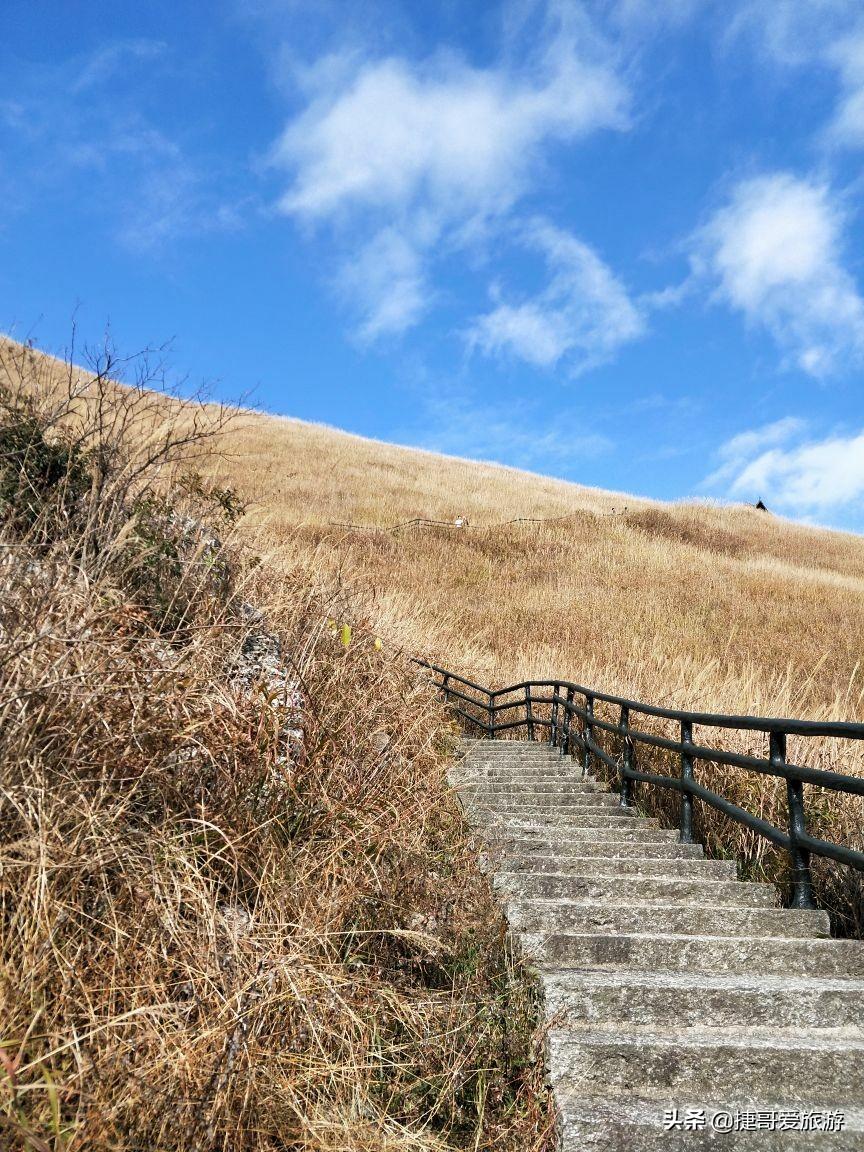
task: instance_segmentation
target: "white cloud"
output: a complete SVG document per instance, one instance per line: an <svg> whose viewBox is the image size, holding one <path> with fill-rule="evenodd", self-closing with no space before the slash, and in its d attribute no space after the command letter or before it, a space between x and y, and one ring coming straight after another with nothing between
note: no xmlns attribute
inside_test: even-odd
<svg viewBox="0 0 864 1152"><path fill-rule="evenodd" d="M571 370L576 373L607 361L620 346L642 335L645 330L644 317L609 268L589 246L574 236L539 220L523 232L524 244L542 253L550 273L549 284L539 295L516 304L500 303L490 312L476 319L467 333L469 347L479 349L487 355L509 353L539 367L553 367L565 358Z"/></svg>
<svg viewBox="0 0 864 1152"><path fill-rule="evenodd" d="M727 39L731 41L743 36L749 38L765 58L781 66L795 67L812 62L814 58L823 55L837 39L847 34L861 13L859 0L769 0L744 0L738 7L727 28Z"/></svg>
<svg viewBox="0 0 864 1152"><path fill-rule="evenodd" d="M368 338L405 329L417 321L431 302L429 266L442 251L450 254L471 247L537 183L550 145L575 141L599 129L624 129L627 124L627 94L614 69L611 57L576 6L549 1L533 42L539 46L528 62L477 68L451 54L440 53L421 63L395 56L373 60L355 53L334 54L297 73L308 104L287 126L272 151L272 162L288 174L291 182L279 201L279 210L306 225L332 224L340 243L351 250L342 285L359 305L361 332ZM382 251L385 266L397 265L397 276L388 289L386 271L365 281L355 274L359 267L372 268L367 252Z"/></svg>
<svg viewBox="0 0 864 1152"><path fill-rule="evenodd" d="M842 83L840 101L827 130L827 139L836 145L853 148L864 147L864 26L858 34L839 41L830 48L829 57L836 63Z"/></svg>
<svg viewBox="0 0 864 1152"><path fill-rule="evenodd" d="M738 435L722 447L720 455L725 458L723 465L705 484L711 484L721 479L728 481L727 494L739 497L760 497L770 505L799 514L827 513L864 502L864 431L852 436L837 435L823 439L790 443L804 428L802 422L790 419L777 422L763 429Z"/></svg>
<svg viewBox="0 0 864 1152"><path fill-rule="evenodd" d="M718 449L719 467L704 481L704 486L710 487L732 481L744 470L754 457L765 450L787 442L798 433L803 432L806 426L804 422L797 418L786 417L757 429L744 432L733 437Z"/></svg>
<svg viewBox="0 0 864 1152"><path fill-rule="evenodd" d="M571 140L602 127L621 128L625 122L623 89L609 69L586 61L556 42L543 58L548 71L532 79L520 78L500 69L476 69L450 58L440 58L419 67L397 58L362 63L341 89L319 89L306 110L286 128L274 151L274 160L293 174L292 184L279 203L284 212L311 219L326 218L350 208L427 213L444 220L469 214L495 212L508 208L525 187L541 146L551 140Z"/></svg>
<svg viewBox="0 0 864 1152"><path fill-rule="evenodd" d="M728 41L746 35L766 61L783 69L796 69L815 66L833 71L839 88L837 106L822 136L825 144L836 147L864 148L864 11L859 0L750 0L742 5L726 31Z"/></svg>
<svg viewBox="0 0 864 1152"><path fill-rule="evenodd" d="M429 292L424 275L422 259L412 245L396 230L385 228L376 234L355 259L348 262L342 269L340 288L352 301L360 303L361 319L356 333L362 341L371 341L383 335L397 335L415 324L427 307Z"/></svg>
<svg viewBox="0 0 864 1152"><path fill-rule="evenodd" d="M837 437L807 444L786 451L777 449L765 453L750 463L736 479L732 486L732 493L741 494L759 487L770 493L780 506L800 511L823 511L857 501L864 496L864 432L854 437Z"/></svg>
<svg viewBox="0 0 864 1152"><path fill-rule="evenodd" d="M646 31L662 29L667 27L678 28L688 23L702 10L708 7L710 0L614 0L609 9L610 20L624 31L644 35Z"/></svg>
<svg viewBox="0 0 864 1152"><path fill-rule="evenodd" d="M781 348L803 371L822 378L864 360L864 304L853 279L841 264L841 236L844 216L831 199L828 188L781 172L739 182L727 203L698 235L696 266L718 280L718 295L771 333Z"/></svg>

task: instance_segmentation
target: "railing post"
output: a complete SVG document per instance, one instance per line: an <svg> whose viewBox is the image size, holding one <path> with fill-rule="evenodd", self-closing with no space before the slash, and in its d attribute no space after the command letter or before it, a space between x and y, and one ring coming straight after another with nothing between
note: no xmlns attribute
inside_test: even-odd
<svg viewBox="0 0 864 1152"><path fill-rule="evenodd" d="M553 748L557 748L559 743L558 718L558 704L557 700L559 693L557 684L555 684L552 691L553 701L551 708L551 724L550 735Z"/></svg>
<svg viewBox="0 0 864 1152"><path fill-rule="evenodd" d="M798 838L804 835L806 830L803 789L803 782L799 780L787 779L787 793L790 846L790 856L792 868L792 907L808 909L815 907L812 891L812 878L810 868L810 853L799 845ZM786 763L786 733L772 731L769 736L769 758L773 766L780 766Z"/></svg>
<svg viewBox="0 0 864 1152"><path fill-rule="evenodd" d="M488 728L487 734L489 739L495 739L494 724L494 717L495 715L493 702L494 698L493 694L490 690L487 694L488 698L487 708Z"/></svg>
<svg viewBox="0 0 864 1152"><path fill-rule="evenodd" d="M585 696L586 705L585 709L586 713L586 718L584 722L583 768L582 775L584 776L590 772L591 764L591 755L588 741L593 739L593 723L590 721L594 714L594 698L587 692Z"/></svg>
<svg viewBox="0 0 864 1152"><path fill-rule="evenodd" d="M531 691L530 684L526 684L525 691L525 704L526 712L527 734L529 741L534 741L535 737L534 726L534 722L531 697Z"/></svg>
<svg viewBox="0 0 864 1152"><path fill-rule="evenodd" d="M621 705L619 726L623 739L623 749L620 794L620 807L632 807L632 782L627 773L633 766L633 745L629 735L629 709L628 705Z"/></svg>
<svg viewBox="0 0 864 1152"><path fill-rule="evenodd" d="M445 703L449 705L450 701L449 685L450 675L448 674L444 674L441 687L444 693Z"/></svg>
<svg viewBox="0 0 864 1152"><path fill-rule="evenodd" d="M680 833L679 838L682 843L693 843L693 797L690 792L682 789L680 807ZM681 779L684 784L693 779L693 760L692 755L682 749L680 771ZM692 723L688 720L681 720L680 735L682 745L692 745L693 732Z"/></svg>
<svg viewBox="0 0 864 1152"><path fill-rule="evenodd" d="M563 736L563 750L564 754L569 756L571 753L571 709L576 691L570 686L567 691L567 705L565 709Z"/></svg>

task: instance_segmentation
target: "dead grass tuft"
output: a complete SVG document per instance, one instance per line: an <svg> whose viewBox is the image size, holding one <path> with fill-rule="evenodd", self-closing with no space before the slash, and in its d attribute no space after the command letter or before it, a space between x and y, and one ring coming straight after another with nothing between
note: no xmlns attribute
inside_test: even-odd
<svg viewBox="0 0 864 1152"><path fill-rule="evenodd" d="M521 1151L548 1147L549 1113L538 1067L533 989L508 956L502 923L443 775L453 732L440 706L393 645L376 643L374 601L317 562L321 554L304 546L275 573L231 528L239 509L231 490L189 477L190 462L226 422L191 405L158 403L146 385L124 395L120 424L110 359L87 377L8 346L3 363L2 429L31 420L40 451L57 455L78 444L87 483L44 485L25 520L13 513L28 492L28 454L0 458L0 470L18 469L5 490L0 559L0 1145L34 1152L141 1148L428 1152L457 1148Z"/></svg>

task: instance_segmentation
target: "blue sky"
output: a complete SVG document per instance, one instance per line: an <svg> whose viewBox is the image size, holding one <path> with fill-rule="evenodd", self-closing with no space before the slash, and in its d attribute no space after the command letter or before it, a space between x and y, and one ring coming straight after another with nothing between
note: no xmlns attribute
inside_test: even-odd
<svg viewBox="0 0 864 1152"><path fill-rule="evenodd" d="M390 440L520 466L595 485L657 496L756 500L793 517L864 531L864 4L859 0L443 0L422 4L384 0L297 0L129 5L5 0L0 75L0 328L59 353L68 345L74 315L79 343L97 344L107 325L122 352L172 339L173 371L230 399L249 394L266 409Z"/></svg>

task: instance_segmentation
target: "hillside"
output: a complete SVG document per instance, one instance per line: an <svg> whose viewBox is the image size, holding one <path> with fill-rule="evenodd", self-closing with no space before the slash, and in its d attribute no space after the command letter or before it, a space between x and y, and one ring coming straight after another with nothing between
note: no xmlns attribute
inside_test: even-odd
<svg viewBox="0 0 864 1152"><path fill-rule="evenodd" d="M527 676L566 676L602 689L695 708L851 719L864 717L859 641L864 623L864 537L803 526L741 505L663 504L495 466L387 445L303 422L249 414L229 432L225 470L252 502L244 527L260 548L289 556L311 548L374 592L380 630L407 647L490 682L505 683ZM451 521L466 516L465 530L421 526L382 531L415 517ZM342 524L358 524L378 531L353 531Z"/></svg>
<svg viewBox="0 0 864 1152"><path fill-rule="evenodd" d="M601 491L510 469L381 444L319 426L246 413L225 438L231 454L221 467L253 502L240 530L278 568L289 571L299 556L319 573L336 573L367 602L372 625L390 646L431 660L493 688L531 678L564 678L610 693L683 709L823 719L864 720L860 638L864 632L864 537L800 525L751 507L661 503ZM746 875L788 883L788 858L701 802L695 804L697 832L713 855L738 857ZM787 798L782 781L703 763L698 778L744 808L785 827ZM820 859L813 863L817 897L832 914L835 931L860 935L864 929L864 883L853 871ZM807 802L811 832L864 849L864 803L858 797L815 796ZM864 773L861 745L789 740L790 759L837 771ZM647 812L676 821L672 800L643 789L638 800ZM766 756L761 740L738 732L727 737L728 750ZM468 527L405 524L415 518L452 521L467 517ZM653 770L678 772L678 766L652 753ZM658 723L658 735L676 734Z"/></svg>
<svg viewBox="0 0 864 1152"><path fill-rule="evenodd" d="M202 481L223 416L152 392L153 375L139 360L140 389L117 386L110 357L96 377L6 342L0 349L0 1142L3 1152L287 1152L549 1152L551 1119L539 1056L535 984L509 953L504 924L445 776L455 736L446 712L409 659L377 639L364 598L324 572L303 549L278 573L246 545L234 526L243 507L232 490Z"/></svg>
<svg viewBox="0 0 864 1152"><path fill-rule="evenodd" d="M698 709L862 720L859 638L864 632L864 539L798 525L749 508L661 504L494 466L395 447L289 419L185 404L151 390L160 381L143 367L138 390L114 384L112 363L99 378L6 342L0 351L5 451L3 543L0 634L2 788L0 792L0 1018L0 1121L18 1149L136 1148L394 1152L547 1152L550 1120L538 1056L533 986L505 948L504 926L445 778L453 729L408 657L424 655L491 686L552 675L655 702ZM737 857L744 877L788 881L786 857L696 801L696 830L711 855ZM864 931L864 893L859 875L820 859L813 865L816 896L842 934ZM768 778L701 764L698 778L765 819L786 823L786 788ZM807 790L811 832L864 849L864 803ZM816 766L864 773L861 749L831 741L806 750L791 739L788 752ZM675 815L644 788L636 796L644 811ZM393 525L416 519L455 521L469 526ZM733 750L766 752L742 733ZM238 651L258 654L238 676ZM153 465L133 482L142 453Z"/></svg>

